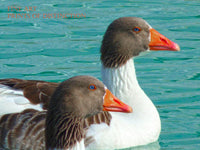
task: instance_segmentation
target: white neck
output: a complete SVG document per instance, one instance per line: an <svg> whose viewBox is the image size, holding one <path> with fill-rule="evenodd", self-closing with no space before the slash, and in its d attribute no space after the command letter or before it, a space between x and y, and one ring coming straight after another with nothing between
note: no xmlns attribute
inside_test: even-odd
<svg viewBox="0 0 200 150"><path fill-rule="evenodd" d="M117 138L123 138L127 140L124 145L120 145L120 149L124 147L129 146L141 145L156 141L160 133L161 126L160 123L160 118L156 108L152 102L144 92L139 85L137 79L135 71L134 63L132 59L129 59L126 64L120 67L116 68L107 68L102 65L102 79L104 83L111 92L117 97L133 108L133 113L128 114L124 113L112 113L111 127L114 130L109 133L119 131L121 135ZM125 126L130 130L128 131L120 132L121 129L114 129L118 126ZM127 133L130 134L131 139L128 139ZM133 143L133 135L135 141Z"/></svg>
<svg viewBox="0 0 200 150"><path fill-rule="evenodd" d="M132 106L133 106L134 103L132 99L129 98L131 93L132 94L137 95L137 92L142 90L141 89L138 83L135 71L134 63L132 59L129 59L126 64L118 68L105 68L102 64L102 79L104 83L112 93L123 101Z"/></svg>
<svg viewBox="0 0 200 150"><path fill-rule="evenodd" d="M157 111L154 105L150 99L146 95L139 85L137 79L133 59L129 59L126 64L118 68L108 68L102 67L102 79L104 83L111 92L120 99L132 107L133 107L133 114L137 113L138 115L140 114L144 116L141 118L148 117L152 111L152 113L158 112Z"/></svg>
<svg viewBox="0 0 200 150"><path fill-rule="evenodd" d="M106 67L102 66L102 79L104 83L111 92L116 96L129 105L133 107L133 111L137 104L139 108L142 102L143 101L147 102L150 101L150 100L143 91L139 85L137 79L134 65L134 61L131 59L129 60L128 60L126 64L118 68L104 68Z"/></svg>

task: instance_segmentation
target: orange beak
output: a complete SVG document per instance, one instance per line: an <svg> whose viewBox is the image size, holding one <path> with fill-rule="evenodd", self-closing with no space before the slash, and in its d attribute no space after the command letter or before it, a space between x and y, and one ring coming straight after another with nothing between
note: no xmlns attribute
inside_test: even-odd
<svg viewBox="0 0 200 150"><path fill-rule="evenodd" d="M133 111L132 108L121 101L116 97L107 89L106 88L106 93L104 97L103 111L107 111L118 112L131 113Z"/></svg>
<svg viewBox="0 0 200 150"><path fill-rule="evenodd" d="M150 44L149 42L149 46L150 50L163 50L176 51L180 51L180 49L179 45L170 40L164 36L154 29L150 29L151 39Z"/></svg>

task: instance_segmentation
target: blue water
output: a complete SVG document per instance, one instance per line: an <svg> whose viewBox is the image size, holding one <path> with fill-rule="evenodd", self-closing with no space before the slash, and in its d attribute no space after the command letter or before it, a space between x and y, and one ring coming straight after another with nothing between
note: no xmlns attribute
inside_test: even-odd
<svg viewBox="0 0 200 150"><path fill-rule="evenodd" d="M101 64L99 59L100 55L99 50L103 34L110 23L115 19L124 16L134 16L141 17L148 21L151 26L172 40L179 44L181 48L181 52L158 51L160 52L150 52L135 59L135 63L139 82L141 86L157 107L161 117L162 125L162 131L159 140L160 149L165 150L182 149L195 150L200 148L200 47L200 0L178 0L174 1L170 0L161 1L157 0L148 1L142 0L132 0L106 1L102 0L94 1L89 0L59 1L53 0L43 1L39 0L29 1L19 0L15 1L9 0L0 0L0 78L12 78L35 79L58 82L66 79L72 76L86 74L94 76L101 79L100 68ZM36 7L36 11L22 12L32 14L41 14L40 18L8 18L8 14L12 13L19 14L19 11L14 11L8 10L8 6L21 7L24 11L25 7ZM42 15L47 13L80 14L87 16L80 18L69 18L65 19L59 18L46 19ZM146 146L139 149L151 149L151 146Z"/></svg>

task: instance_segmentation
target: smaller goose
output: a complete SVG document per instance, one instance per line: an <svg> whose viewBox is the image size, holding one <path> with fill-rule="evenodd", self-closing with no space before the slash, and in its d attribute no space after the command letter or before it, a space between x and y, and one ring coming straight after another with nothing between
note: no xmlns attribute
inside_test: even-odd
<svg viewBox="0 0 200 150"><path fill-rule="evenodd" d="M36 150L43 149L85 149L85 137L87 130L86 120L91 117L99 113L104 113L101 111L128 112L132 112L132 108L122 102L118 99L106 88L102 82L97 79L93 77L85 76L77 76L69 79L61 83L56 89L50 100L49 107L48 111L39 111L32 109L27 109L20 113L16 113L3 115L0 119L0 149L38 149ZM93 140L89 139L88 142Z"/></svg>

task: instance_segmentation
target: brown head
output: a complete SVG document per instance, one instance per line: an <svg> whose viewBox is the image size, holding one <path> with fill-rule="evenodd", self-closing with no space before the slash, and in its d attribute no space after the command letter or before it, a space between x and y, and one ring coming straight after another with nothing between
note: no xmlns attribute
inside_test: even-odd
<svg viewBox="0 0 200 150"><path fill-rule="evenodd" d="M52 96L50 102L47 114L46 123L45 135L46 141L46 145L47 149L50 148L68 148L72 146L77 142L80 142L82 138L84 138L85 134L83 126L83 120L87 117L94 115L102 111L132 112L132 108L122 102L118 99L106 88L102 82L97 79L93 77L85 76L77 76L69 79L61 83Z"/></svg>
<svg viewBox="0 0 200 150"><path fill-rule="evenodd" d="M61 112L62 113L73 113L75 116L84 118L95 114L100 112L104 110L110 111L114 111L114 110L122 112L130 112L131 108L126 105L114 96L105 86L102 82L97 79L93 77L87 76L77 76L69 79L61 83L59 87L56 90L51 99L50 104L50 109L48 110L55 110L55 109ZM116 100L114 101L111 100ZM120 105L118 104L121 103ZM107 105L112 105L110 106Z"/></svg>
<svg viewBox="0 0 200 150"><path fill-rule="evenodd" d="M154 50L171 50L176 51L180 50L179 46L175 43L171 41L159 33L154 29L152 29L150 25L144 20L140 18L132 17L123 17L113 21L108 27L103 39L101 49L101 58L102 62L105 67L118 67L125 64L129 59L135 56L137 56L142 52L149 50L147 49Z"/></svg>

